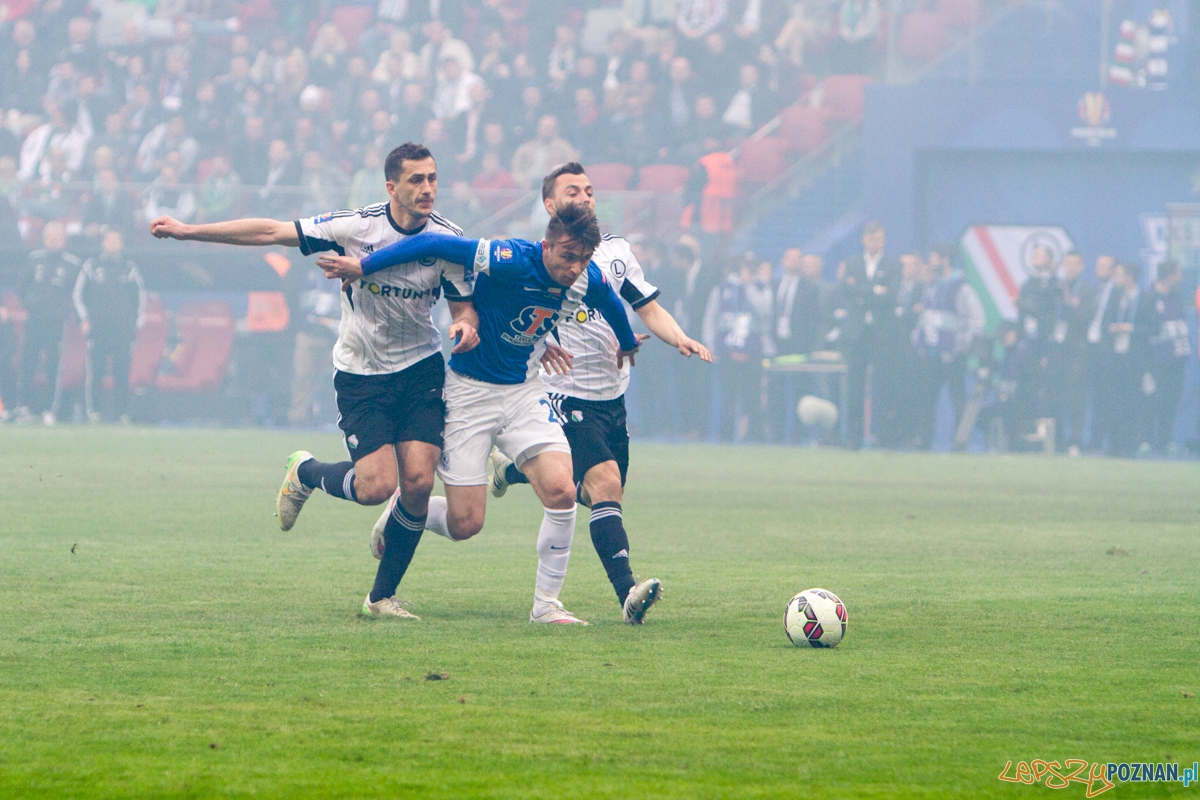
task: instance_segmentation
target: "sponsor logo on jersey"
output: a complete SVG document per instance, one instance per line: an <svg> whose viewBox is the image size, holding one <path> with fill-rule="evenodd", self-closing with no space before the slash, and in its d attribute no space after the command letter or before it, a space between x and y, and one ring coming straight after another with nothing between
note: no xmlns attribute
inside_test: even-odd
<svg viewBox="0 0 1200 800"><path fill-rule="evenodd" d="M590 321L596 321L598 312L594 309L584 306L580 306L576 311L573 316L574 321L580 324L586 323Z"/></svg>
<svg viewBox="0 0 1200 800"><path fill-rule="evenodd" d="M515 333L504 332L501 336L506 342L518 346L529 346L553 329L557 320L558 310L537 306L526 306L516 318L510 321L510 326Z"/></svg>
<svg viewBox="0 0 1200 800"><path fill-rule="evenodd" d="M373 244L363 244L360 251L364 254L370 254L374 252L375 248Z"/></svg>
<svg viewBox="0 0 1200 800"><path fill-rule="evenodd" d="M627 270L626 264L621 260L612 260L610 267L613 275L621 279L625 274Z"/></svg>
<svg viewBox="0 0 1200 800"><path fill-rule="evenodd" d="M418 300L428 298L435 303L441 297L441 287L438 286L423 290L414 289L410 287L402 287L370 282L360 278L359 287L381 298L391 298L407 300L411 299Z"/></svg>

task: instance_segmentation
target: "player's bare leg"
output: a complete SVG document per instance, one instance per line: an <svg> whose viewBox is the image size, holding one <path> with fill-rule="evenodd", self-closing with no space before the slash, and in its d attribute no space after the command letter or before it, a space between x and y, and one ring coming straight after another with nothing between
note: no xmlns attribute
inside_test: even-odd
<svg viewBox="0 0 1200 800"><path fill-rule="evenodd" d="M427 529L454 541L459 541L470 538L478 533L482 529L486 507L486 485L464 486L445 485L445 497L429 497Z"/></svg>
<svg viewBox="0 0 1200 800"><path fill-rule="evenodd" d="M539 560L531 621L565 624L586 624L567 611L558 600L565 577L575 528L576 510L571 457L565 452L544 452L526 461L523 466L523 471L543 505L544 514L537 545Z"/></svg>

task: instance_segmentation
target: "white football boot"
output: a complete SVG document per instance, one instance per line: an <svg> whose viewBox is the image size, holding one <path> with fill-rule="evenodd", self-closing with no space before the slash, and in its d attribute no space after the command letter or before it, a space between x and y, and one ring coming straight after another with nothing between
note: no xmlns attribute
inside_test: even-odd
<svg viewBox="0 0 1200 800"><path fill-rule="evenodd" d="M371 531L370 544L371 553L375 559L380 560L385 550L384 529L398 499L400 493L398 488L386 503L384 511L375 523Z"/></svg>
<svg viewBox="0 0 1200 800"><path fill-rule="evenodd" d="M304 486L298 478L298 469L301 464L314 458L310 452L301 450L295 452L288 458L285 478L277 496L277 516L281 530L288 531L293 527L304 504L311 494L312 490Z"/></svg>
<svg viewBox="0 0 1200 800"><path fill-rule="evenodd" d="M552 601L544 604L548 607L540 614L535 615L534 611L530 612L530 623L589 625L586 621L580 619L565 609L559 601Z"/></svg>
<svg viewBox="0 0 1200 800"><path fill-rule="evenodd" d="M498 498L503 497L509 486L505 476L507 467L513 463L494 446L489 456L489 464L493 472L489 485L491 496Z"/></svg>
<svg viewBox="0 0 1200 800"><path fill-rule="evenodd" d="M623 608L623 621L627 624L643 624L644 617L647 612L660 598L662 591L662 584L657 578L648 578L637 583L630 590L626 598Z"/></svg>
<svg viewBox="0 0 1200 800"><path fill-rule="evenodd" d="M382 599L374 603L370 602L368 593L365 599L360 613L364 616L371 617L390 617L415 620L421 620L418 616L404 609L394 596Z"/></svg>

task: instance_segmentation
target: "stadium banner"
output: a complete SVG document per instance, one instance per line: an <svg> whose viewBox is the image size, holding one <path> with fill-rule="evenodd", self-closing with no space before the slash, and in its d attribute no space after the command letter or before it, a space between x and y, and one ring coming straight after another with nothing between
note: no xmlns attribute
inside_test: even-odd
<svg viewBox="0 0 1200 800"><path fill-rule="evenodd" d="M976 225L967 229L960 241L960 245L967 277L979 296L987 317L987 332L993 332L1002 320L1017 320L1017 299L1022 285L1030 273L1030 259L1034 248L1041 245L1049 249L1056 265L1060 262L1063 255L1075 248L1064 228L1053 226Z"/></svg>

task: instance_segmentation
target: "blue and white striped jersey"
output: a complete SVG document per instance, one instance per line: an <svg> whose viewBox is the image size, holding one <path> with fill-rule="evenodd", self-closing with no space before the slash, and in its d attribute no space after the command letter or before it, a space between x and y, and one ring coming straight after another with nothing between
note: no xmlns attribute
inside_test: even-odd
<svg viewBox="0 0 1200 800"><path fill-rule="evenodd" d="M443 293L450 299L470 299L472 283L464 266L432 257L395 265L364 278L342 293L340 330L333 351L334 367L345 372L364 375L391 374L402 370L441 351L441 335L432 318L431 309ZM424 231L460 236L463 231L435 212L422 227L411 231L400 228L391 216L389 204L384 202L353 210L343 210L295 221L301 252L308 256L325 250L359 258Z"/></svg>

